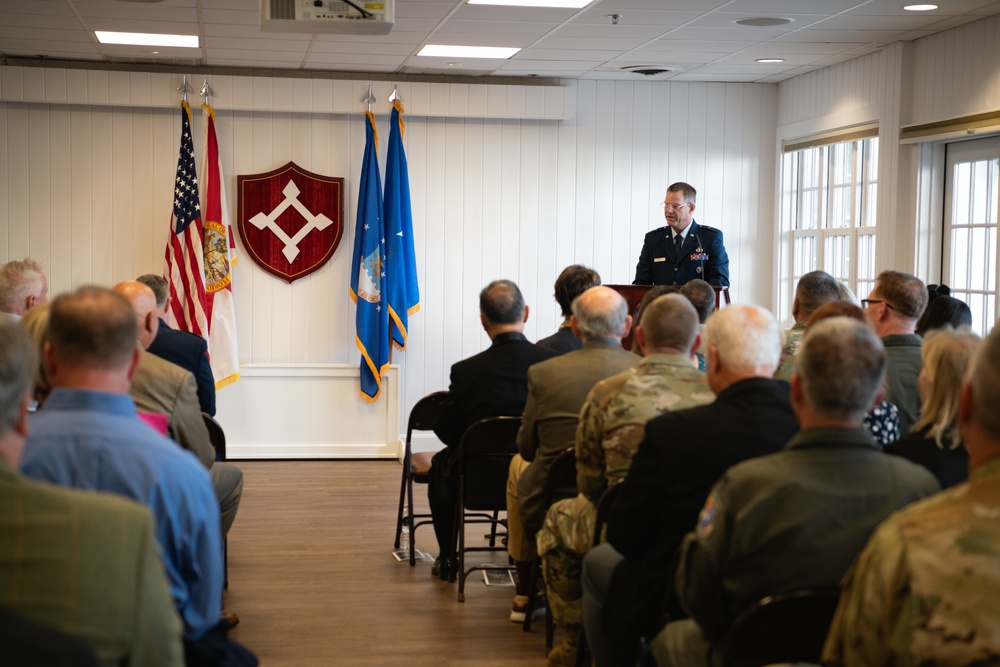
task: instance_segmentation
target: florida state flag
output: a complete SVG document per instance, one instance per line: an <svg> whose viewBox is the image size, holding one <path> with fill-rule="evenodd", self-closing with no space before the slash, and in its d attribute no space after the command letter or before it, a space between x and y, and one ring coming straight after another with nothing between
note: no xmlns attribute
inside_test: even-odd
<svg viewBox="0 0 1000 667"><path fill-rule="evenodd" d="M343 199L344 179L323 176L304 170L292 161L269 173L238 176L238 226L241 237L250 257L264 269L290 283L318 269L329 260L341 240L343 229Z"/></svg>

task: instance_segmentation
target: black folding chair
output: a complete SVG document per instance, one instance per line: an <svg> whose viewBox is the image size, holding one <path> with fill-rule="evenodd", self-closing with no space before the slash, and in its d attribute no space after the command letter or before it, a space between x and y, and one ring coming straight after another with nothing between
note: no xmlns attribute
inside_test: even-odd
<svg viewBox="0 0 1000 667"><path fill-rule="evenodd" d="M226 437L224 431L218 421L212 416L202 411L203 420L208 431L211 443L215 451L215 461L226 461ZM228 539L226 535L222 535L224 567L224 589L228 589Z"/></svg>
<svg viewBox="0 0 1000 667"><path fill-rule="evenodd" d="M409 528L409 564L415 566L415 533L417 527L432 523L430 513L414 513L413 483L427 484L431 456L427 454L418 454L415 458L412 452L412 436L414 431L429 431L433 429L442 402L447 395L447 391L438 391L430 394L420 399L413 407L409 416L403 461L394 548L399 550L404 518L404 502L407 509L407 524Z"/></svg>
<svg viewBox="0 0 1000 667"><path fill-rule="evenodd" d="M468 552L506 551L505 545L496 546L497 525L506 526L506 519L499 518L499 512L506 510L506 486L511 458L517 453L516 438L521 422L521 417L501 416L479 420L467 428L460 441L458 499L452 545L457 558L458 602L464 602L465 579L474 570L503 569L509 571L513 569L512 565L479 564L465 570L465 557ZM490 544L484 547L466 546L465 526L471 523L491 523Z"/></svg>
<svg viewBox="0 0 1000 667"><path fill-rule="evenodd" d="M819 663L823 647L840 595L837 588L819 588L792 591L769 596L756 603L740 615L733 624L725 640L722 664L726 667L757 667L778 663Z"/></svg>
<svg viewBox="0 0 1000 667"><path fill-rule="evenodd" d="M576 480L576 465L575 450L572 446L563 450L553 461L549 470L544 491L544 503L547 508L557 501L562 499L575 497L578 493L578 488ZM524 622L522 627L525 632L531 632L532 616L538 603L539 593L539 581L541 573L541 558L536 555L532 569ZM553 643L554 627L550 611L546 606L546 650L550 651Z"/></svg>

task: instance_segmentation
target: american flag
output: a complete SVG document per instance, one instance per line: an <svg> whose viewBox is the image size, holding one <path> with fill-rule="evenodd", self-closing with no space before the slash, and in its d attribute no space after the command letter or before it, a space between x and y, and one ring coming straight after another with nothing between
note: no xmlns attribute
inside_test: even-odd
<svg viewBox="0 0 1000 667"><path fill-rule="evenodd" d="M199 191L191 126L191 111L187 102L182 102L182 127L174 190L171 230L165 253L167 280L170 286L170 308L168 318L173 326L206 338L209 334L206 312L208 307L208 299L205 287L203 261L203 229L199 199Z"/></svg>

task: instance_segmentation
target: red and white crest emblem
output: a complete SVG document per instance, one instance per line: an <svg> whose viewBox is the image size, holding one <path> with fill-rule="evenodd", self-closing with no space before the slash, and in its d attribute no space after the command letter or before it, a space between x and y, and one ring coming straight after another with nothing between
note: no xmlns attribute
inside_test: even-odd
<svg viewBox="0 0 1000 667"><path fill-rule="evenodd" d="M238 176L238 228L245 247L255 262L267 271L290 283L316 270L328 261L337 247L343 235L343 199L344 179L322 176L302 169L292 161L269 173Z"/></svg>

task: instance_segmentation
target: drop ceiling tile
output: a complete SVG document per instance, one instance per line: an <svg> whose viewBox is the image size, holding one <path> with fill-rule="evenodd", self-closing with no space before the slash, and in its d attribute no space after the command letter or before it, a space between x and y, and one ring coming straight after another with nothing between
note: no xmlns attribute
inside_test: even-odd
<svg viewBox="0 0 1000 667"><path fill-rule="evenodd" d="M954 16L956 17L947 18L922 26L922 29L931 30L935 32L942 31L970 23L977 20L982 20L977 17L971 16Z"/></svg>
<svg viewBox="0 0 1000 667"><path fill-rule="evenodd" d="M33 2L26 2L19 0L5 0L2 4L0 11L4 15L31 15L54 16L75 16L69 6L62 0L37 0Z"/></svg>
<svg viewBox="0 0 1000 667"><path fill-rule="evenodd" d="M724 41L680 39L674 35L666 37L642 46L637 52L659 52L670 53L674 52L731 53L745 49L755 44L755 42L745 41Z"/></svg>
<svg viewBox="0 0 1000 667"><path fill-rule="evenodd" d="M664 34L665 27L654 25L628 25L622 24L614 25L592 24L570 23L559 28L556 34L562 37L585 38L625 38L645 40L651 40L659 37Z"/></svg>
<svg viewBox="0 0 1000 667"><path fill-rule="evenodd" d="M458 20L468 20L491 21L561 23L569 20L582 10L567 9L519 7L462 4L451 17Z"/></svg>
<svg viewBox="0 0 1000 667"><path fill-rule="evenodd" d="M231 10L223 9L204 9L203 14L204 20L206 24L243 25L254 26L259 29L260 23L260 16L259 11Z"/></svg>
<svg viewBox="0 0 1000 667"><path fill-rule="evenodd" d="M620 10L624 11L630 9L660 10L664 8L664 0L603 0L598 7L603 10L608 9ZM700 12L710 11L727 4L731 0L670 0L670 10L690 10Z"/></svg>
<svg viewBox="0 0 1000 667"><path fill-rule="evenodd" d="M319 64L360 65L386 67L394 68L404 62L408 54L402 56L386 54L380 55L353 53L312 53L307 60L307 67Z"/></svg>
<svg viewBox="0 0 1000 667"><path fill-rule="evenodd" d="M716 63L703 66L694 71L700 74L731 74L746 75L769 76L787 71L793 69L797 65L790 65L786 63L774 64L750 64Z"/></svg>
<svg viewBox="0 0 1000 667"><path fill-rule="evenodd" d="M3 27L36 28L46 28L68 30L83 30L79 21L74 15L59 15L55 16L51 15L35 14L8 14L3 17Z"/></svg>
<svg viewBox="0 0 1000 667"><path fill-rule="evenodd" d="M688 27L733 28L745 31L751 36L757 35L759 32L773 30L785 31L798 29L815 23L825 18L826 14L806 14L802 13L788 14L782 14L780 18L792 19L791 23L784 25L765 28L735 24L737 20L748 18L747 13L726 12L715 12L707 14L691 22Z"/></svg>
<svg viewBox="0 0 1000 667"><path fill-rule="evenodd" d="M829 18L815 27L824 30L885 30L902 31L919 29L931 23L941 19L941 17L931 17L923 13L906 12L906 15L890 16L883 16L863 15L850 13Z"/></svg>
<svg viewBox="0 0 1000 667"><path fill-rule="evenodd" d="M590 60L606 62L621 56L623 52L619 50L559 49L550 49L532 48L524 51L524 57L541 60L560 60L564 61L581 60Z"/></svg>
<svg viewBox="0 0 1000 667"><path fill-rule="evenodd" d="M814 30L808 29L775 38L775 42L789 41L794 42L827 42L850 43L871 43L892 40L898 35L899 31L873 30Z"/></svg>
<svg viewBox="0 0 1000 667"><path fill-rule="evenodd" d="M802 14L814 14L833 15L861 5L865 5L868 0L735 0L724 7L724 11L741 13L748 15L773 17L778 16L784 16L789 13Z"/></svg>
<svg viewBox="0 0 1000 667"><path fill-rule="evenodd" d="M569 25L612 25L609 15L615 13L620 13L619 26L655 26L674 27L683 25L701 16L703 12L691 11L677 11L672 6L668 9L646 10L635 9L627 11L610 10L603 3L593 9L589 9L571 21Z"/></svg>
<svg viewBox="0 0 1000 667"><path fill-rule="evenodd" d="M47 42L54 46L63 43L84 43L93 44L94 41L86 31L80 30L58 30L21 28L10 26L1 26L0 31L0 43L5 43L9 40L15 39L28 40L35 40L39 42Z"/></svg>
<svg viewBox="0 0 1000 667"><path fill-rule="evenodd" d="M372 42L368 43L345 43L334 41L316 42L310 52L318 54L323 53L335 54L339 53L380 54L397 56L407 56L414 52L414 46L405 44L388 44Z"/></svg>
<svg viewBox="0 0 1000 667"><path fill-rule="evenodd" d="M243 69L248 68L285 69L299 69L299 63L291 61L286 62L282 61L276 61L272 63L250 62L240 59L214 58L210 61L209 65L213 67L222 67ZM212 104L217 108L223 108L222 102Z"/></svg>
<svg viewBox="0 0 1000 667"><path fill-rule="evenodd" d="M984 2L984 0L939 0L933 4L939 4L939 9L921 12L912 12L903 10L902 6L910 3L897 0L870 0L851 10L850 14L875 16L894 15L920 15L924 16L935 15L939 18L946 16L962 14L979 10L992 6L993 10L991 14L1000 13L1000 6L995 2Z"/></svg>
<svg viewBox="0 0 1000 667"><path fill-rule="evenodd" d="M212 9L241 10L253 10L258 11L259 3L255 0L201 0L201 5L205 10Z"/></svg>
<svg viewBox="0 0 1000 667"><path fill-rule="evenodd" d="M685 27L678 30L674 34L686 40L709 41L757 42L764 41L790 33L792 29L786 26L775 28L752 28L733 25L729 27Z"/></svg>
<svg viewBox="0 0 1000 667"><path fill-rule="evenodd" d="M587 71L602 66L605 61L591 61L575 60L570 62L559 60L509 60L498 68L499 72L517 71L547 73L558 71Z"/></svg>
<svg viewBox="0 0 1000 667"><path fill-rule="evenodd" d="M269 62L300 62L305 55L300 52L267 51L240 49L206 48L207 56L210 60L220 59L233 60L244 60L252 64L247 66L260 67L267 67Z"/></svg>
<svg viewBox="0 0 1000 667"><path fill-rule="evenodd" d="M299 52L304 53L309 44L308 40L273 39L265 40L255 40L254 49L262 51L276 51ZM211 49L246 49L247 43L245 39L222 37L215 37L210 39L206 37L203 47Z"/></svg>
<svg viewBox="0 0 1000 667"><path fill-rule="evenodd" d="M454 3L430 2L417 2L407 1L405 2L397 2L395 8L395 16L397 19L402 18L434 18L441 19L447 16L454 7Z"/></svg>
<svg viewBox="0 0 1000 667"><path fill-rule="evenodd" d="M445 33L457 33L491 35L514 35L537 36L545 35L559 26L554 23L518 23L512 22L456 20L452 19L446 22L437 34ZM558 34L564 34L561 30ZM428 31L434 27L432 25Z"/></svg>
<svg viewBox="0 0 1000 667"><path fill-rule="evenodd" d="M680 65L691 66L714 62L725 55L717 53L679 52L671 53L659 52L637 51L621 57L614 62L628 61L628 64Z"/></svg>
<svg viewBox="0 0 1000 667"><path fill-rule="evenodd" d="M533 43L536 38L526 35L488 35L464 33L455 33L442 29L426 40L429 43L443 45L482 46L513 47L523 48Z"/></svg>
<svg viewBox="0 0 1000 667"><path fill-rule="evenodd" d="M44 55L51 59L56 59L56 53L88 54L86 55L100 56L100 52L94 44L89 42L61 42L57 44L44 40L22 39L4 39L0 49L7 54L28 57L34 57L38 55Z"/></svg>
<svg viewBox="0 0 1000 667"><path fill-rule="evenodd" d="M775 41L749 46L739 53L744 54L751 54L755 57L767 57L762 54L778 52L782 54L805 54L828 55L839 53L866 45L862 42L850 43L838 42L834 43L812 42L797 42Z"/></svg>
<svg viewBox="0 0 1000 667"><path fill-rule="evenodd" d="M180 8L164 4L150 3L108 2L106 3L80 4L75 5L85 21L110 18L151 22L198 22L197 10L193 7Z"/></svg>
<svg viewBox="0 0 1000 667"><path fill-rule="evenodd" d="M628 51L644 45L649 40L622 38L590 38L564 37L557 33L536 42L539 47L549 49L575 49L586 48L600 50L609 50Z"/></svg>
<svg viewBox="0 0 1000 667"><path fill-rule="evenodd" d="M89 20L87 24L89 29L94 30L149 33L162 34L176 34L195 35L199 34L198 23L194 21L190 22L142 21L111 18L99 18Z"/></svg>

